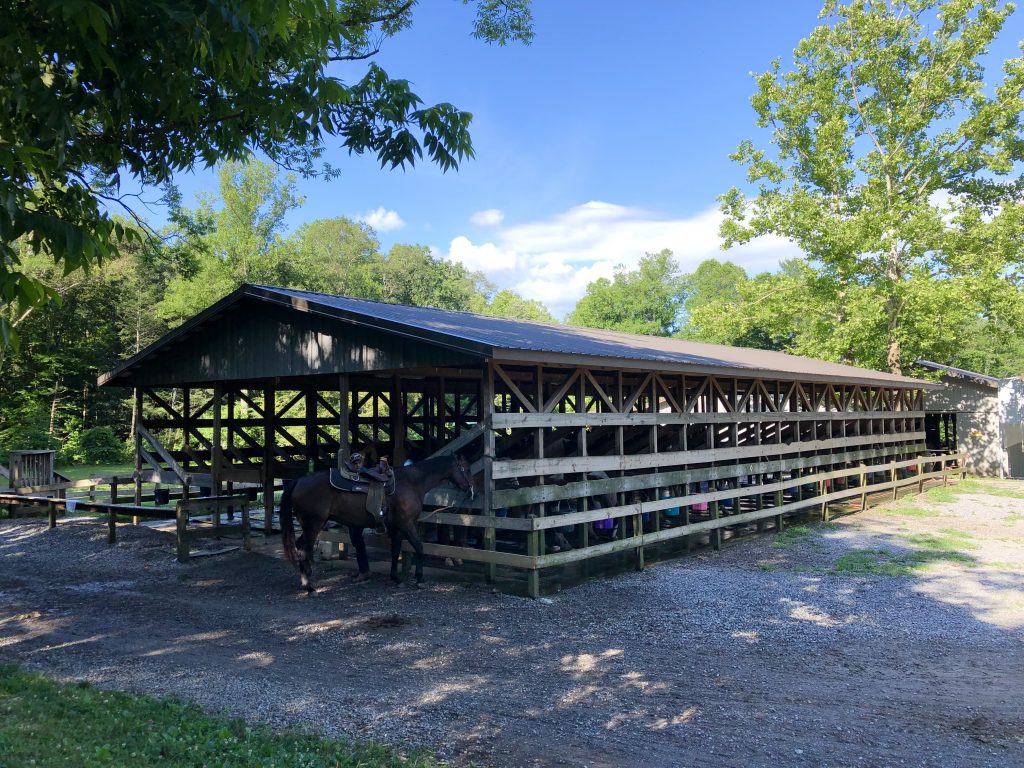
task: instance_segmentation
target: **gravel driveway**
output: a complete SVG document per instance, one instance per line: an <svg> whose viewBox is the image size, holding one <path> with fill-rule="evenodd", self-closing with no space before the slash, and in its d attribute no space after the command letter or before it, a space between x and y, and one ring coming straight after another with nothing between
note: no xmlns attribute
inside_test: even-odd
<svg viewBox="0 0 1024 768"><path fill-rule="evenodd" d="M63 521L53 532L37 521L0 520L0 660L54 675L137 692L178 695L213 710L345 736L432 747L455 764L605 766L1013 766L1024 762L1024 484L1000 484L1004 496L963 492L951 501L905 501L778 537L755 537L640 572L572 589L543 602L495 594L485 587L435 583L422 590L392 587L382 578L352 586L343 572L325 573L315 596L299 595L296 574L280 559L238 552L177 565L168 534L124 525L115 548L106 546L104 525L84 519ZM911 575L875 575L863 563L913 562ZM920 550L950 555L906 560ZM963 545L953 557L948 541Z"/></svg>

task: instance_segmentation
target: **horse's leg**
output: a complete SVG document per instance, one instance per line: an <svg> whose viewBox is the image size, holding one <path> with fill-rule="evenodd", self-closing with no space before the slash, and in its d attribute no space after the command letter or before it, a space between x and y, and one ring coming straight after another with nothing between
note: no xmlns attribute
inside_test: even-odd
<svg viewBox="0 0 1024 768"><path fill-rule="evenodd" d="M391 532L391 565L390 578L396 584L402 583L398 573L398 563L401 552L402 534L395 525Z"/></svg>
<svg viewBox="0 0 1024 768"><path fill-rule="evenodd" d="M402 520L398 526L405 537L413 547L415 551L415 569L416 585L419 586L423 580L423 548L422 543L416 531L415 524L412 520Z"/></svg>
<svg viewBox="0 0 1024 768"><path fill-rule="evenodd" d="M322 517L303 516L301 520L303 532L299 540L302 546L299 562L301 585L307 592L311 593L315 591L315 587L313 583L313 561L315 545L325 521Z"/></svg>
<svg viewBox="0 0 1024 768"><path fill-rule="evenodd" d="M363 528L359 526L349 525L348 528L350 540L355 550L358 569L358 573L353 577L353 581L358 582L367 581L369 578L369 566L367 553L363 533Z"/></svg>

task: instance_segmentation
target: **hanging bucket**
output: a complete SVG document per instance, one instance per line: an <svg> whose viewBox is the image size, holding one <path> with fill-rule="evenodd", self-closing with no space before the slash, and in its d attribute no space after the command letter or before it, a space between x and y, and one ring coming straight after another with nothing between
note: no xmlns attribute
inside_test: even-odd
<svg viewBox="0 0 1024 768"><path fill-rule="evenodd" d="M702 481L693 485L693 492L698 493L704 493L708 492L708 484L706 481ZM704 512L708 510L708 502L699 502L692 505L692 510L699 512Z"/></svg>
<svg viewBox="0 0 1024 768"><path fill-rule="evenodd" d="M676 506L674 507L666 508L663 512L666 517L674 518L680 516L680 508ZM671 489L667 488L661 490L659 496L663 500L674 498Z"/></svg>
<svg viewBox="0 0 1024 768"><path fill-rule="evenodd" d="M157 506L164 506L169 504L170 496L170 490L167 488L156 488L154 491L154 500Z"/></svg>

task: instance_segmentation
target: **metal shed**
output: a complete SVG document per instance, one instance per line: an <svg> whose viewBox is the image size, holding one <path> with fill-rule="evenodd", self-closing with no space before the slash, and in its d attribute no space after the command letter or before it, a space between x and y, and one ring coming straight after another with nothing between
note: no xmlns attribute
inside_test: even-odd
<svg viewBox="0 0 1024 768"><path fill-rule="evenodd" d="M921 359L916 365L940 373L941 387L928 392L925 402L927 436L932 447L963 451L966 455L965 468L973 474L1007 478L1024 478L1024 375L1002 379Z"/></svg>
<svg viewBox="0 0 1024 768"><path fill-rule="evenodd" d="M700 536L718 547L723 537L750 528L782 527L785 516L834 502L921 483L945 469L948 457L925 457L924 390L932 385L921 380L779 353L381 303L281 288L246 285L99 379L99 385L135 388L137 466L172 481L206 486L218 494L226 483L260 482L269 501L276 480L330 465L340 447L370 441L388 444L395 462L459 450L471 458L482 492L467 513L437 512L430 520L478 534L469 545L428 544L426 553L478 562L486 577L521 576L530 595L543 589L543 575L568 566L587 568L589 560L625 555L641 566L645 558L690 547ZM440 490L431 501L442 505L454 497Z"/></svg>

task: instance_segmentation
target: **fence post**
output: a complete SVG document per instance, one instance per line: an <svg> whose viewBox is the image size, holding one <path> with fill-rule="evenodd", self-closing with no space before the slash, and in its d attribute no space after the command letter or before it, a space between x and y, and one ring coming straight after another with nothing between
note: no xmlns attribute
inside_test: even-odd
<svg viewBox="0 0 1024 768"><path fill-rule="evenodd" d="M57 505L55 501L51 500L48 503L48 529L55 529L57 522Z"/></svg>
<svg viewBox="0 0 1024 768"><path fill-rule="evenodd" d="M118 476L111 477L110 490L110 500L111 504L118 504Z"/></svg>
<svg viewBox="0 0 1024 768"><path fill-rule="evenodd" d="M177 558L178 562L184 563L188 562L190 553L187 537L188 510L184 502L179 502L176 506L176 542Z"/></svg>
<svg viewBox="0 0 1024 768"><path fill-rule="evenodd" d="M714 550L717 551L721 549L722 537L722 531L721 527L716 527L711 532L711 543ZM710 503L711 517L715 520L719 520L719 503L717 500Z"/></svg>
<svg viewBox="0 0 1024 768"><path fill-rule="evenodd" d="M782 531L784 526L784 517L781 513L774 516L775 525L777 533ZM775 492L775 507L779 508L783 506L784 496L782 489Z"/></svg>
<svg viewBox="0 0 1024 768"><path fill-rule="evenodd" d="M892 492L892 499L895 501L898 497L897 474L897 468L894 466L892 466L891 471L891 482L893 483Z"/></svg>
<svg viewBox="0 0 1024 768"><path fill-rule="evenodd" d="M539 568L533 565L528 572L528 596L532 598L539 598ZM538 556L540 547L540 532L535 530L527 533L527 538L528 556L533 557Z"/></svg>
<svg viewBox="0 0 1024 768"><path fill-rule="evenodd" d="M108 537L107 535L108 544L112 545L116 543L116 533L117 511L112 505L108 510Z"/></svg>
<svg viewBox="0 0 1024 768"><path fill-rule="evenodd" d="M251 551L251 538L249 514L249 502L247 500L242 503L241 510L241 520L243 545L244 551Z"/></svg>
<svg viewBox="0 0 1024 768"><path fill-rule="evenodd" d="M860 499L860 510L862 511L866 510L867 492L866 473L862 470L859 475L859 485L861 490Z"/></svg>

